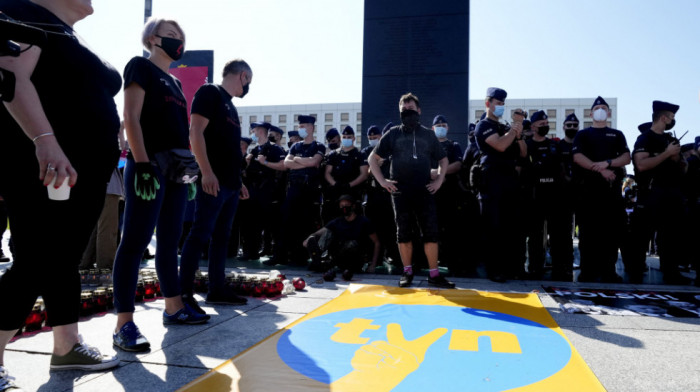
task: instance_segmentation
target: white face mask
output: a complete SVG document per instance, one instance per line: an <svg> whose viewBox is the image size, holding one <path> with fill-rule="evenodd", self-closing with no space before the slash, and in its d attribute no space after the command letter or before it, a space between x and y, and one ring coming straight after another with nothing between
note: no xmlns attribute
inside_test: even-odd
<svg viewBox="0 0 700 392"><path fill-rule="evenodd" d="M379 139L370 139L369 141L369 145L373 147L377 145L379 141Z"/></svg>
<svg viewBox="0 0 700 392"><path fill-rule="evenodd" d="M596 121L600 122L608 120L607 119L607 112L604 108L599 108L593 112L593 120Z"/></svg>
<svg viewBox="0 0 700 392"><path fill-rule="evenodd" d="M308 135L308 134L305 128L299 128L298 130L299 136L303 139L307 137Z"/></svg>

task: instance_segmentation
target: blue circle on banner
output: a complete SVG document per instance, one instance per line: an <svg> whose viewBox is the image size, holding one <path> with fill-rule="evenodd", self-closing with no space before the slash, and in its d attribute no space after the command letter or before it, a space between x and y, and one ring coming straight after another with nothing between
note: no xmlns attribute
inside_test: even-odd
<svg viewBox="0 0 700 392"><path fill-rule="evenodd" d="M572 352L569 342L561 335L549 328L533 321L503 313L462 307L427 305L402 305L391 304L375 307L349 309L312 318L296 325L283 333L277 344L278 355L292 369L312 379L329 384L354 371L351 361L360 348L375 341L387 341L387 325L398 324L406 340L411 341L419 338L438 328L446 328L447 332L428 347L423 361L418 369L407 375L393 391L410 391L425 390L454 391L472 390L487 391L501 391L528 385L545 379L560 371L570 360ZM362 343L349 343L334 341L331 337L355 319L372 320L363 322L369 327L356 334L358 339L369 339ZM466 346L458 344L451 346L451 340L464 340L465 335L459 331L475 331L483 335ZM505 335L511 343L514 335L519 350L503 350L503 345L496 341ZM489 331L498 331L489 336Z"/></svg>

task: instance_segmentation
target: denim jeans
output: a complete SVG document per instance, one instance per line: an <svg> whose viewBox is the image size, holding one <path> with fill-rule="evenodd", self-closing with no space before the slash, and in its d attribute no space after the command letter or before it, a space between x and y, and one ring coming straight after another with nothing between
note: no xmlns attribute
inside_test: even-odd
<svg viewBox="0 0 700 392"><path fill-rule="evenodd" d="M200 184L198 184L195 205L194 221L190 232L185 241L181 256L180 283L182 290L182 294L192 294L195 271L198 269L200 256L209 242L209 292L221 291L225 285L225 264L228 248L228 243L232 225L238 205L240 191L221 186L216 197L204 192Z"/></svg>
<svg viewBox="0 0 700 392"><path fill-rule="evenodd" d="M135 162L130 158L126 165L124 174L125 188L125 204L122 240L117 250L113 271L114 297L115 308L118 313L134 311L134 297L141 260L144 252L150 242L155 228L157 239L155 261L157 274L161 284L161 291L166 298L180 295L178 276L178 260L177 256L178 242L181 234L187 194L187 185L166 180L158 167L153 167L160 184L154 200L147 201L136 196L134 187L135 171Z"/></svg>

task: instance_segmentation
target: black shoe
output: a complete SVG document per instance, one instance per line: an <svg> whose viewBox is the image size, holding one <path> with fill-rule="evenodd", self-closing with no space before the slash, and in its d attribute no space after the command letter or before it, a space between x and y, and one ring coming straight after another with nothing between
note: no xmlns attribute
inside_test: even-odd
<svg viewBox="0 0 700 392"><path fill-rule="evenodd" d="M323 279L328 282L334 281L334 280L336 277L336 273L334 268L332 268L328 270L323 274Z"/></svg>
<svg viewBox="0 0 700 392"><path fill-rule="evenodd" d="M151 254L149 249L147 249L144 251L143 258L145 260L155 259L153 258L156 257L152 254Z"/></svg>
<svg viewBox="0 0 700 392"><path fill-rule="evenodd" d="M342 276L343 280L346 281L351 281L354 274L352 270L347 269L343 271Z"/></svg>
<svg viewBox="0 0 700 392"><path fill-rule="evenodd" d="M5 263L10 261L10 258L3 254L5 253L1 252L0 253L0 263Z"/></svg>
<svg viewBox="0 0 700 392"><path fill-rule="evenodd" d="M205 302L209 304L235 305L243 305L247 304L247 299L243 297L236 295L233 291L229 290L225 290L221 293L211 292L208 294Z"/></svg>
<svg viewBox="0 0 700 392"><path fill-rule="evenodd" d="M445 279L442 275L439 275L435 277L429 277L428 280L428 285L435 287L444 288L455 288L455 284Z"/></svg>
<svg viewBox="0 0 700 392"><path fill-rule="evenodd" d="M506 281L506 279L504 275L499 274L495 274L493 275L489 275L489 279L494 282L501 283L505 283Z"/></svg>
<svg viewBox="0 0 700 392"><path fill-rule="evenodd" d="M399 281L399 287L406 287L410 286L413 280L414 275L404 272L401 277Z"/></svg>
<svg viewBox="0 0 700 392"><path fill-rule="evenodd" d="M192 295L182 294L182 302L188 305L199 314L205 315L206 313L198 304L198 302Z"/></svg>

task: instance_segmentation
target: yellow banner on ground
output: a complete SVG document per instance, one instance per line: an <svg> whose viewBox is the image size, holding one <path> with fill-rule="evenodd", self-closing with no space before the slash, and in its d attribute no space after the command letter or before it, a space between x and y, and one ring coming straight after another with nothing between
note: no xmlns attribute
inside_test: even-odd
<svg viewBox="0 0 700 392"><path fill-rule="evenodd" d="M484 292L472 290L403 289L394 287L353 284L338 297L183 387L181 391L356 391L369 392L392 391L514 391L524 392L565 391L606 391L543 306L536 294Z"/></svg>

